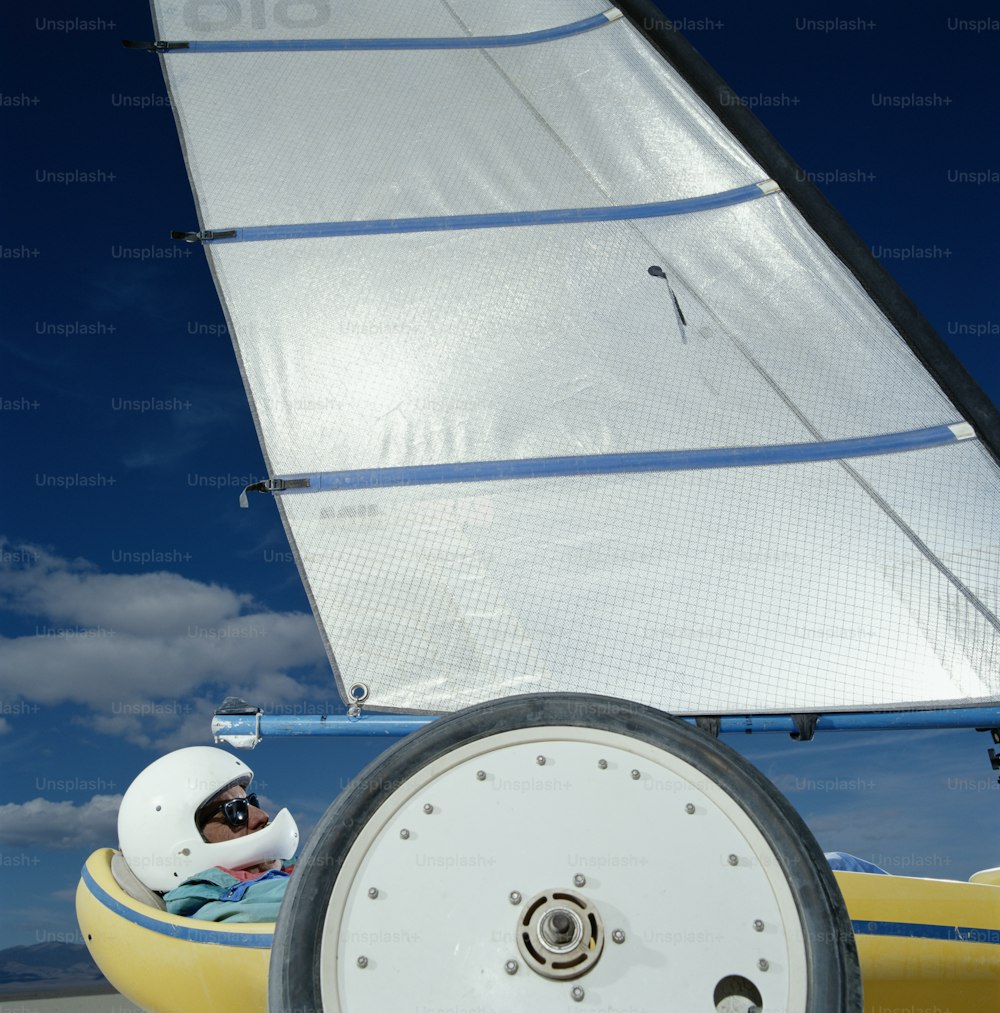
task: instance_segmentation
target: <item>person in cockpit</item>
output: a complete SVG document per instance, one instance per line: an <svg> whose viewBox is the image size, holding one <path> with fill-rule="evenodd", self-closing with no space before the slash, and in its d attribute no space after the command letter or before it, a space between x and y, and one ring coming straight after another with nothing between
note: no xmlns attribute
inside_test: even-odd
<svg viewBox="0 0 1000 1013"><path fill-rule="evenodd" d="M272 821L261 807L256 793L247 794L254 772L237 757L214 747L189 747L167 754L143 769L124 794L118 814L119 847L128 866L144 887L161 894L170 913L211 921L261 922L275 921L293 866L288 863L298 849L298 829L288 809L282 809Z"/></svg>

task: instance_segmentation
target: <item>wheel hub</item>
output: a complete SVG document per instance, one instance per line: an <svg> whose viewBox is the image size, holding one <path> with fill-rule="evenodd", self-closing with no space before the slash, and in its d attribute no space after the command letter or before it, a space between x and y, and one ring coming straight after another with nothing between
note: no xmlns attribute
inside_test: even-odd
<svg viewBox="0 0 1000 1013"><path fill-rule="evenodd" d="M527 902L518 917L516 935L518 947L527 966L543 977L560 980L574 979L592 970L600 958L604 944L604 926L598 911L588 900L577 893L563 889L542 891Z"/></svg>

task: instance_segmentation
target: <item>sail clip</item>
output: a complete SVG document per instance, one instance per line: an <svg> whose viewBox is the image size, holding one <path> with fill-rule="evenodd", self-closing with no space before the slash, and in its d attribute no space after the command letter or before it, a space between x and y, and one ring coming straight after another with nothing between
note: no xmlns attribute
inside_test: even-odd
<svg viewBox="0 0 1000 1013"><path fill-rule="evenodd" d="M291 479L273 478L247 485L240 494L240 508L248 508L248 502L247 493L251 491L265 493L281 492L292 488L306 488L310 486L310 482L308 478Z"/></svg>
<svg viewBox="0 0 1000 1013"><path fill-rule="evenodd" d="M819 715L814 713L809 714L795 714L789 715L796 727L796 731L790 733L790 737L794 740L801 741L809 741L813 739Z"/></svg>
<svg viewBox="0 0 1000 1013"><path fill-rule="evenodd" d="M186 242L191 243L223 239L235 238L238 230L232 229L230 230L206 230L194 232L179 231L175 230L171 231L171 238L177 240L182 240Z"/></svg>
<svg viewBox="0 0 1000 1013"><path fill-rule="evenodd" d="M130 49L143 50L154 53L161 53L174 50L188 49L190 44L186 42L150 41L122 40L123 47Z"/></svg>
<svg viewBox="0 0 1000 1013"><path fill-rule="evenodd" d="M721 730L721 717L715 716L697 716L695 719L696 726L714 738L718 738Z"/></svg>
<svg viewBox="0 0 1000 1013"><path fill-rule="evenodd" d="M994 727L977 727L975 730L979 732L989 732L994 743L1000 745L1000 728ZM1000 755L992 748L988 748L988 755L992 770L996 771L1000 770ZM1000 783L1000 778L999 776L996 783Z"/></svg>

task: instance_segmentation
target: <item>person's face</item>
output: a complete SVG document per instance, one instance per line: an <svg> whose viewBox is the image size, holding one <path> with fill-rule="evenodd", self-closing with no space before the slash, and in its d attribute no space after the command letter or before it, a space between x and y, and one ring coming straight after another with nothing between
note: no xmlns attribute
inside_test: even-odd
<svg viewBox="0 0 1000 1013"><path fill-rule="evenodd" d="M248 835L266 826L269 821L268 815L258 807L249 805L247 824L236 828L229 826L224 815L220 810L200 829L202 834L207 843L217 843ZM246 797L246 790L238 785L229 788L213 797L210 803L206 804L205 809L217 808L220 803L233 799Z"/></svg>

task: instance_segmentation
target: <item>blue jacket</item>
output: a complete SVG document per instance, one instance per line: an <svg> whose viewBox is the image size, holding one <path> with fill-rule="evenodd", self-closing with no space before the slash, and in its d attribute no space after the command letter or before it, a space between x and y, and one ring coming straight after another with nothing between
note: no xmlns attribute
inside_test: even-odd
<svg viewBox="0 0 1000 1013"><path fill-rule="evenodd" d="M246 922L275 922L289 879L289 871L271 870L252 880L241 881L219 868L211 868L197 874L164 895L167 911L173 914L209 921Z"/></svg>

